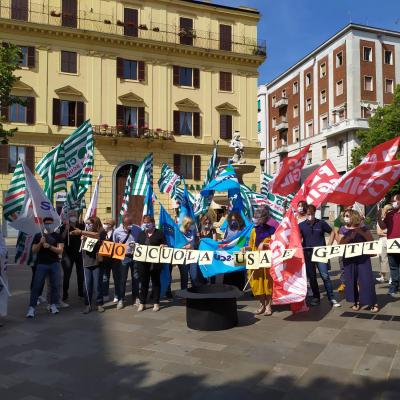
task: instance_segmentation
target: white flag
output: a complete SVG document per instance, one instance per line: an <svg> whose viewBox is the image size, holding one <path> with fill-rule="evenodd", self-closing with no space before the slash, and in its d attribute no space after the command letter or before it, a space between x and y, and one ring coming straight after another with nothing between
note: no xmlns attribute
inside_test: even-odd
<svg viewBox="0 0 400 400"><path fill-rule="evenodd" d="M92 196L89 207L87 209L84 219L85 222L88 218L95 217L97 213L97 208L99 192L99 188L100 180L102 179L102 175L100 173L97 178L96 184Z"/></svg>
<svg viewBox="0 0 400 400"><path fill-rule="evenodd" d="M13 228L22 232L28 235L34 235L41 232L40 226L35 221L32 202L30 196L26 196L22 211L17 217L17 218L8 224L13 227Z"/></svg>

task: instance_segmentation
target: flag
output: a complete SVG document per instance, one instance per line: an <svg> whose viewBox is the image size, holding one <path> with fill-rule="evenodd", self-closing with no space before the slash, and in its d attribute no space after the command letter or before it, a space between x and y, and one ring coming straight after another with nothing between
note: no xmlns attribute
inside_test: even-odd
<svg viewBox="0 0 400 400"><path fill-rule="evenodd" d="M364 162L353 169L349 171L338 180L331 192L327 197L326 201L337 204L348 206L352 205L356 202L365 205L373 205L378 203L385 195L393 185L397 183L400 178L400 160L395 160L391 161Z"/></svg>
<svg viewBox="0 0 400 400"><path fill-rule="evenodd" d="M250 218L253 218L254 210L259 207L263 207L268 206L268 196L257 192L253 191L245 185L241 183L240 187L240 191L244 209L246 215Z"/></svg>
<svg viewBox="0 0 400 400"><path fill-rule="evenodd" d="M32 246L33 240L35 235L25 233L20 231L17 238L16 247L15 262L18 266L33 265L35 260L36 256L37 255L32 253Z"/></svg>
<svg viewBox="0 0 400 400"><path fill-rule="evenodd" d="M25 199L24 207L23 207L22 211L18 214L17 218L10 222L10 226L11 226L15 229L28 235L34 235L41 232L40 226L35 221L33 209L32 201L28 193Z"/></svg>
<svg viewBox="0 0 400 400"><path fill-rule="evenodd" d="M300 186L301 175L301 171L304 165L306 158L308 152L311 145L307 145L307 146L294 156L284 158L281 162L278 173L274 177L270 184L269 191L272 193L281 195L286 196L293 192L297 191Z"/></svg>
<svg viewBox="0 0 400 400"><path fill-rule="evenodd" d="M154 195L152 186L149 184L147 187L146 195L144 200L143 215L143 216L147 215L153 217L154 217Z"/></svg>
<svg viewBox="0 0 400 400"><path fill-rule="evenodd" d="M181 182L181 177L174 172L168 165L164 163L161 168L161 173L158 182L159 189L161 193L165 193L169 194L171 198L175 199L176 191Z"/></svg>
<svg viewBox="0 0 400 400"><path fill-rule="evenodd" d="M318 168L310 175L307 178L300 189L292 200L292 206L295 208L300 201L305 201L309 204L311 204L318 208L323 203L324 203L329 193L330 193L340 177L331 160L328 160Z"/></svg>
<svg viewBox="0 0 400 400"><path fill-rule="evenodd" d="M145 196L146 194L147 186L153 184L153 154L149 153L143 160L140 165L136 173L133 184L132 191L132 195L136 195Z"/></svg>
<svg viewBox="0 0 400 400"><path fill-rule="evenodd" d="M54 193L62 191L66 191L66 172L65 157L64 146L62 142L60 145L55 148L56 150L54 154L54 157L49 166L48 173L44 182L45 184L44 191L49 199L53 204Z"/></svg>
<svg viewBox="0 0 400 400"><path fill-rule="evenodd" d="M13 221L23 209L25 203L26 189L25 176L23 168L22 162L23 161L19 160L14 171L13 175L4 199L3 208L4 218L9 221Z"/></svg>
<svg viewBox="0 0 400 400"><path fill-rule="evenodd" d="M184 187L184 191L182 200L180 204L180 209L179 220L178 224L181 225L184 218L187 217L191 218L194 222L195 221L195 217L193 208L193 204L190 199L189 196L188 192L187 187L184 180L183 181Z"/></svg>
<svg viewBox="0 0 400 400"><path fill-rule="evenodd" d="M173 219L165 209L160 202L159 230L162 230L166 238L168 246L174 248L181 248L186 245L188 241L185 236L180 230L178 226Z"/></svg>
<svg viewBox="0 0 400 400"><path fill-rule="evenodd" d="M130 199L133 174L133 170L132 165L129 170L125 185L124 194L119 215L119 224L121 224L124 216L127 213Z"/></svg>
<svg viewBox="0 0 400 400"><path fill-rule="evenodd" d="M80 180L76 179L71 183L68 193L67 194L66 204L65 202L64 209L65 213L66 213L70 210L75 210L77 211L81 209L80 207L81 203L78 201L79 181Z"/></svg>
<svg viewBox="0 0 400 400"><path fill-rule="evenodd" d="M307 291L307 283L305 262L300 232L297 221L292 209L289 209L281 223L276 230L271 243L272 259L272 263L270 273L273 280L273 304L295 304L292 309L299 310L299 304L304 302ZM281 260L285 249L297 249L295 255L291 259L284 261Z"/></svg>
<svg viewBox="0 0 400 400"><path fill-rule="evenodd" d="M250 224L235 237L228 242L226 241L218 242L208 238L204 238L200 242L199 250L213 251L214 252L212 265L199 265L202 273L205 278L217 275L217 274L228 273L244 270L246 267L239 267L235 266L235 262L234 253L239 252L243 247L247 245L249 240L251 231L254 224Z"/></svg>
<svg viewBox="0 0 400 400"><path fill-rule="evenodd" d="M100 173L97 178L95 186L89 206L86 211L85 218L84 216L84 221L87 221L89 218L96 217L97 213L97 207L98 203L99 191L100 180L102 179L102 175Z"/></svg>
<svg viewBox="0 0 400 400"><path fill-rule="evenodd" d="M229 164L225 169L221 170L213 180L201 191L201 195L206 196L213 194L214 191L222 192L227 191L234 189L240 191L240 185L235 172L234 168Z"/></svg>
<svg viewBox="0 0 400 400"><path fill-rule="evenodd" d="M368 162L387 161L393 160L396 156L400 142L400 136L393 139L388 141L387 141L372 148L368 154L361 160L361 164Z"/></svg>

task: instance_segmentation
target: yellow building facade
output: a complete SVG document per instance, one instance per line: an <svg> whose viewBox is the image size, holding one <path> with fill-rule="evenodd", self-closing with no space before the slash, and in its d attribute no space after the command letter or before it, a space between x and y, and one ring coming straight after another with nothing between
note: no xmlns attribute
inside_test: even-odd
<svg viewBox="0 0 400 400"><path fill-rule="evenodd" d="M21 46L21 68L15 73L22 77L13 89L12 94L26 98L26 105L2 108L6 128L18 127L18 133L0 148L0 191L6 192L17 157L26 157L27 162L35 165L52 147L57 145L85 119L90 119L95 131L95 178L99 172L103 175L98 211L100 217L117 216L127 168L130 164L136 167L148 152L154 153L154 182L158 180L162 164L166 163L185 176L190 187L199 189L205 175L214 143L219 140L219 155L224 158L233 155L228 143L234 130L240 131L247 163L256 165L256 171L244 179L249 186L259 184L259 148L257 128L257 86L258 68L265 58L265 46L257 42L257 26L260 16L255 9L227 7L200 1L174 0L50 0L0 0L0 28L2 40ZM171 206L169 199L159 193L155 184L156 194L166 206Z"/></svg>

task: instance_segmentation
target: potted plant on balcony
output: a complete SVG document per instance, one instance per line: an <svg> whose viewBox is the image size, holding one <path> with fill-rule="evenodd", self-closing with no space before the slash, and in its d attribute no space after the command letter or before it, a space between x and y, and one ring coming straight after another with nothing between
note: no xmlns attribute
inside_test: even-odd
<svg viewBox="0 0 400 400"><path fill-rule="evenodd" d="M117 26L124 26L125 25L124 22L125 21L117 20Z"/></svg>
<svg viewBox="0 0 400 400"><path fill-rule="evenodd" d="M155 32L159 32L160 30L160 28L158 27L153 27L152 31L153 30Z"/></svg>
<svg viewBox="0 0 400 400"><path fill-rule="evenodd" d="M53 9L50 13L51 16L54 17L60 17L61 15L61 13L54 10Z"/></svg>
<svg viewBox="0 0 400 400"><path fill-rule="evenodd" d="M111 21L107 19L104 19L104 23L107 24L111 24Z"/></svg>
<svg viewBox="0 0 400 400"><path fill-rule="evenodd" d="M106 134L108 130L109 127L108 124L103 123L100 127L101 132L102 134Z"/></svg>
<svg viewBox="0 0 400 400"><path fill-rule="evenodd" d="M144 30L148 30L148 28L146 24L140 24L139 27L139 29Z"/></svg>

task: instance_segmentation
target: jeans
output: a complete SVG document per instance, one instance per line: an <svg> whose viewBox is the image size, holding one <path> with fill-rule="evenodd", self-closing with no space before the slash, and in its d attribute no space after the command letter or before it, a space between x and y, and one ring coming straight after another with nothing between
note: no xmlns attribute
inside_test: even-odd
<svg viewBox="0 0 400 400"><path fill-rule="evenodd" d="M398 291L399 289L400 267L400 254L388 254L388 258L390 271L391 283L389 290L390 293L394 293Z"/></svg>
<svg viewBox="0 0 400 400"><path fill-rule="evenodd" d="M68 299L69 295L68 293L69 289L70 279L72 272L73 266L75 263L77 277L78 291L78 296L82 297L84 292L83 290L84 282L84 275L82 257L82 252L74 252L70 253L64 252L62 259L61 264L63 271L63 300Z"/></svg>
<svg viewBox="0 0 400 400"><path fill-rule="evenodd" d="M100 265L90 267L84 267L84 276L85 286L84 284L85 292L84 299L85 305L91 305L92 301L94 290L96 290L96 305L103 305L102 281L101 279L103 271L103 267Z"/></svg>
<svg viewBox="0 0 400 400"><path fill-rule="evenodd" d="M114 259L109 257L105 257L103 262L103 266L104 270L102 280L102 286L103 296L108 296L109 294L110 279L111 271L113 276L114 286L114 297L118 298L121 277L120 276L120 263Z"/></svg>
<svg viewBox="0 0 400 400"><path fill-rule="evenodd" d="M319 272L324 284L325 289L327 293L328 300L330 301L334 299L333 288L330 278L328 268L329 270L329 265L326 263L317 262L313 262L309 259L306 258L306 269L307 275L309 279L311 289L313 293L313 298L320 299L320 295L319 286L317 280L316 268L318 268Z"/></svg>
<svg viewBox="0 0 400 400"><path fill-rule="evenodd" d="M187 264L189 270L189 274L191 279L191 286L194 287L198 287L204 285L206 281L203 276L199 266L197 263Z"/></svg>
<svg viewBox="0 0 400 400"><path fill-rule="evenodd" d="M179 269L180 273L180 286L181 290L186 289L188 288L189 276L189 266L185 264L181 264L183 265L177 265ZM170 269L171 281L172 283L172 270L174 266L175 265L170 265L169 268ZM171 282L168 287L167 292L171 292Z"/></svg>
<svg viewBox="0 0 400 400"><path fill-rule="evenodd" d="M47 275L49 275L50 281L50 304L58 304L59 302L60 273L60 262L54 262L49 264L37 264L32 286L30 300L30 307L36 307L38 299L43 289L45 281Z"/></svg>
<svg viewBox="0 0 400 400"><path fill-rule="evenodd" d="M161 268L155 268L151 269L151 264L147 263L138 262L137 264L140 280L139 298L141 304L146 304L147 300L150 278L152 283L152 292L154 304L159 304L160 298L161 283L160 282Z"/></svg>
<svg viewBox="0 0 400 400"><path fill-rule="evenodd" d="M131 271L132 289L132 299L134 304L139 295L139 275L137 266L135 262L130 258L125 258L120 265L120 283L118 297L118 301L125 301L126 286L128 275L129 270Z"/></svg>

